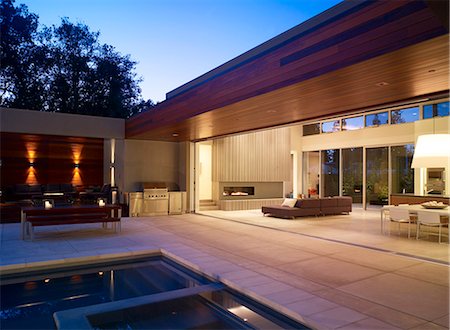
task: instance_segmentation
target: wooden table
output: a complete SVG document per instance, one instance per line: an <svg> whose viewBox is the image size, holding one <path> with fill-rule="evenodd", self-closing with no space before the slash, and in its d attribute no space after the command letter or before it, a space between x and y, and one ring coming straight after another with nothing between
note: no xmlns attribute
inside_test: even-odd
<svg viewBox="0 0 450 330"><path fill-rule="evenodd" d="M115 232L120 231L121 209L120 205L107 205L103 206L93 205L72 205L70 206L63 206L48 208L42 206L38 207L25 207L21 208L21 239L29 238L33 239L33 226L61 225L89 223L102 223L103 228L107 228L107 223L112 223Z"/></svg>

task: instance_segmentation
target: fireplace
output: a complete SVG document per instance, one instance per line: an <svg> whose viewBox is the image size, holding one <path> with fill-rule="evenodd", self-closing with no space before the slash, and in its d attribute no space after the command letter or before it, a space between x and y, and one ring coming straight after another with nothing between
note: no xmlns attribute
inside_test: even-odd
<svg viewBox="0 0 450 330"><path fill-rule="evenodd" d="M225 196L235 196L239 197L244 196L253 196L254 194L254 190L255 190L253 186L241 187L237 187L225 186L223 189L222 195Z"/></svg>
<svg viewBox="0 0 450 330"><path fill-rule="evenodd" d="M283 198L283 182L219 182L218 197L221 200L237 200L254 199Z"/></svg>

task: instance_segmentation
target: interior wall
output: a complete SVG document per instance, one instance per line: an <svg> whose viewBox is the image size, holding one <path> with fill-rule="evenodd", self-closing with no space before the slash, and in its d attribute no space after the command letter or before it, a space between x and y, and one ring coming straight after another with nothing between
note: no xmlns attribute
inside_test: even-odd
<svg viewBox="0 0 450 330"><path fill-rule="evenodd" d="M286 127L278 128L238 135L217 139L213 141L213 168L212 172L213 186L213 199L218 199L219 190L218 186L219 182L267 182L280 181L287 182L292 180L291 143L290 128ZM285 188L284 194L290 193Z"/></svg>
<svg viewBox="0 0 450 330"><path fill-rule="evenodd" d="M262 182L267 181L289 181L291 177L290 168L291 168L290 149L290 133L289 128L278 128L227 137L213 141L213 181L258 181Z"/></svg>
<svg viewBox="0 0 450 330"><path fill-rule="evenodd" d="M180 186L180 178L184 173L185 161L184 159L183 148L180 143L140 140L125 140L123 157L124 167L124 192L143 191L142 183L147 182L164 182L169 185L176 185L179 189L184 187Z"/></svg>

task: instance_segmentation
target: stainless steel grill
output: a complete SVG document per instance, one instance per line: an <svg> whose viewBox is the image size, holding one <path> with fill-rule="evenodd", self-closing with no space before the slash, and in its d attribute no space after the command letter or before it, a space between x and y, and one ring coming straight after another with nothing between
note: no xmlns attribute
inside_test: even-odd
<svg viewBox="0 0 450 330"><path fill-rule="evenodd" d="M164 215L168 214L169 193L167 188L154 188L150 189L144 189L143 198L143 207L142 214L143 216Z"/></svg>

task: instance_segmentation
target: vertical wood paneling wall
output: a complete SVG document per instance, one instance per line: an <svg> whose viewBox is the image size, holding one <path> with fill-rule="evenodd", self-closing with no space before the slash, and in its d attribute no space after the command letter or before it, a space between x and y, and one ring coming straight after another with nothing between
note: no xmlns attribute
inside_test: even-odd
<svg viewBox="0 0 450 330"><path fill-rule="evenodd" d="M213 171L212 176L214 182L235 181L255 181L259 182L276 181L289 181L291 177L290 150L290 131L288 127L263 131L233 136L215 140L213 144Z"/></svg>

